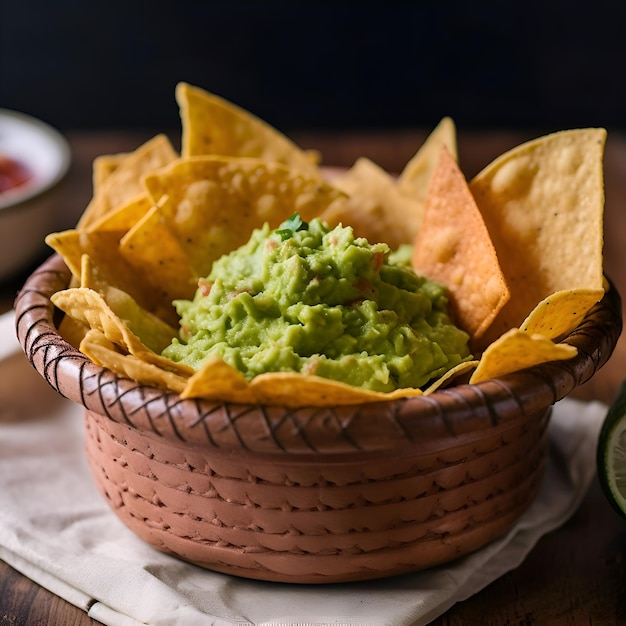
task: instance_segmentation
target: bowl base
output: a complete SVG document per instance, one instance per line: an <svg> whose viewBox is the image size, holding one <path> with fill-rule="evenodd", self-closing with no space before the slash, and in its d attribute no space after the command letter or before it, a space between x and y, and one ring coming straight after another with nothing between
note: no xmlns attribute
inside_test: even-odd
<svg viewBox="0 0 626 626"><path fill-rule="evenodd" d="M445 563L480 548L509 530L534 499L544 474L547 445L546 429L550 408L527 417L477 442L427 455L404 453L397 456L374 455L363 465L363 458L318 459L288 463L268 457L250 459L182 442L174 443L86 410L86 448L89 465L97 486L119 518L142 539L159 550L213 571L259 580L310 584L369 580L408 573ZM354 463L362 464L361 472L355 472Z"/></svg>

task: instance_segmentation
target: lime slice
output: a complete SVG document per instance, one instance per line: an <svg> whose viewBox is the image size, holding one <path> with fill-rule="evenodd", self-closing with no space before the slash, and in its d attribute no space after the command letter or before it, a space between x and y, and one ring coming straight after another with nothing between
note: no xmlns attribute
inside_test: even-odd
<svg viewBox="0 0 626 626"><path fill-rule="evenodd" d="M605 495L611 504L622 517L626 518L626 381L624 381L616 399L608 411L599 435L597 451L597 460L598 478Z"/></svg>

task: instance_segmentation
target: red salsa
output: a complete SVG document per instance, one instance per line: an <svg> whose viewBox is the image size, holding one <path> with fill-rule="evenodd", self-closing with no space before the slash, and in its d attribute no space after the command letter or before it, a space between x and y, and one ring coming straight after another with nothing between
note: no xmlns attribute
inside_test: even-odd
<svg viewBox="0 0 626 626"><path fill-rule="evenodd" d="M31 178L32 174L26 166L15 160L0 154L0 193L22 185L28 181Z"/></svg>

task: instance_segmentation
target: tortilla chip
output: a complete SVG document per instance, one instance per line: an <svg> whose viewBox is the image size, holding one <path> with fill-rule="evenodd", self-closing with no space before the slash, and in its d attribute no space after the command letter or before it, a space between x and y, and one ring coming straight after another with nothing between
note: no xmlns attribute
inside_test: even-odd
<svg viewBox="0 0 626 626"><path fill-rule="evenodd" d="M429 384L424 390L424 395L428 395L443 387L447 386L451 381L464 375L476 368L479 362L478 360L471 360L459 364L449 370L443 375Z"/></svg>
<svg viewBox="0 0 626 626"><path fill-rule="evenodd" d="M121 265L117 263L116 249L124 232L118 231L105 231L85 232L74 229L69 229L65 231L51 233L45 237L45 242L61 256L72 273L72 275L80 280L82 272L82 256L87 253L97 265L103 268L110 268L111 274L123 280L123 276L118 274L121 270ZM131 274L127 272L127 281L132 279Z"/></svg>
<svg viewBox="0 0 626 626"><path fill-rule="evenodd" d="M119 253L159 294L160 301L167 302L182 298L189 299L193 297L200 275L194 271L191 261L175 232L164 215L160 205L168 199L164 196L160 199L159 204L152 207L121 239Z"/></svg>
<svg viewBox="0 0 626 626"><path fill-rule="evenodd" d="M554 361L571 359L577 355L577 349L573 346L563 343L557 344L542 335L530 334L519 329L511 329L487 347L470 379L470 384L478 383L488 379L495 378L516 372L532 366Z"/></svg>
<svg viewBox="0 0 626 626"><path fill-rule="evenodd" d="M201 398L218 401L228 401L242 403L256 403L256 398L243 374L220 359L209 358L198 371L191 376L181 394L181 398Z"/></svg>
<svg viewBox="0 0 626 626"><path fill-rule="evenodd" d="M106 155L100 155L94 159L92 167L92 176L93 192L95 196L100 190L105 181L113 172L123 160L127 157L127 153L116 153L118 154Z"/></svg>
<svg viewBox="0 0 626 626"><path fill-rule="evenodd" d="M367 390L337 381L312 375L305 375L295 372L271 372L258 375L249 381L237 370L218 358L209 358L197 372L189 379L185 388L181 393L182 398L201 398L217 401L292 406L334 406L386 401L399 398L419 396L431 393L454 378L468 372L477 365L475 361L462 363L448 371L445 375L430 385L426 391L413 388L406 388L384 393Z"/></svg>
<svg viewBox="0 0 626 626"><path fill-rule="evenodd" d="M176 324L178 319L176 312L169 299L165 299L160 291L154 289L150 283L142 279L142 274L119 253L120 242L125 233L121 231L70 230L49 234L45 240L64 260L74 277L80 282L82 274L82 258L85 253L97 268L103 280L129 294L142 307L171 324Z"/></svg>
<svg viewBox="0 0 626 626"><path fill-rule="evenodd" d="M606 130L592 128L554 133L521 145L498 157L469 183L490 234L512 296L496 318L485 338L487 342L511 328L519 327L537 304L555 292L584 289L603 290L603 261L602 257L604 197L602 160L606 134Z"/></svg>
<svg viewBox="0 0 626 626"><path fill-rule="evenodd" d="M510 297L510 293L499 264L497 255L483 220L465 179L452 155L443 147L440 154L439 164L433 175L429 193L426 199L424 218L413 249L412 266L417 273L446 285L450 295L451 309L456 323L467 332L473 340L481 337Z"/></svg>
<svg viewBox="0 0 626 626"><path fill-rule="evenodd" d="M252 230L268 222L273 229L297 211L304 221L308 221L336 202L343 202L347 199L339 190L317 179L302 175L299 171L275 162L267 162L256 159L217 157L208 156L180 159L159 171L145 177L145 185L155 204L161 202L160 214L173 229L197 276L208 276L214 260L244 244L249 238Z"/></svg>
<svg viewBox="0 0 626 626"><path fill-rule="evenodd" d="M340 223L351 226L356 236L364 237L371 243L385 242L393 250L404 244L412 244L419 229L422 218L423 205L399 188L394 178L371 160L362 157L344 174L333 178L332 184L350 197L348 202L336 204L322 212L320 216L329 226L333 227Z"/></svg>
<svg viewBox="0 0 626 626"><path fill-rule="evenodd" d="M168 138L161 133L139 147L135 151L124 156L113 170L105 179L83 213L77 225L77 229L85 229L110 211L115 209L139 196L144 190L141 182L142 176L171 162L178 157Z"/></svg>
<svg viewBox="0 0 626 626"><path fill-rule="evenodd" d="M565 336L574 330L593 306L602 299L605 290L591 289L579 289L555 292L539 303L522 324L521 329L528 333L537 333L554 340Z"/></svg>
<svg viewBox="0 0 626 626"><path fill-rule="evenodd" d="M173 362L150 349L130 328L125 321L118 317L109 306L100 294L90 289L81 287L63 290L55 293L51 299L54 305L71 317L93 329L101 331L106 339L114 344L124 353L130 354L145 362L171 372L176 372L181 375L191 375L194 370L183 364Z"/></svg>
<svg viewBox="0 0 626 626"><path fill-rule="evenodd" d="M209 155L258 158L270 162L274 161L292 166L319 178L321 175L317 166L317 153L304 151L284 135L260 119L243 109L214 94L182 82L176 86L176 99L179 105L182 125L182 144L181 155L185 157Z"/></svg>
<svg viewBox="0 0 626 626"><path fill-rule="evenodd" d="M136 222L140 220L149 210L152 206L151 198L145 193L141 193L130 201L119 206L102 215L99 219L96 219L85 229L91 232L101 230L99 231L111 230L124 232L130 230Z"/></svg>
<svg viewBox="0 0 626 626"><path fill-rule="evenodd" d="M455 122L449 117L444 117L430 134L417 152L404 167L398 179L398 185L401 190L414 198L423 205L427 196L431 178L438 165L441 150L444 146L456 161L458 158Z"/></svg>
<svg viewBox="0 0 626 626"><path fill-rule="evenodd" d="M185 389L188 378L185 374L160 367L152 363L146 362L131 354L120 353L114 343L107 339L101 331L92 328L85 336L80 345L80 351L97 365L108 368L117 374L142 384L180 393Z"/></svg>
<svg viewBox="0 0 626 626"><path fill-rule="evenodd" d="M93 264L89 256L84 254L82 261L81 287L93 290L100 294L115 316L121 319L128 328L151 350L159 354L171 343L173 337L178 336L178 328L171 325L143 308L127 293L108 283ZM64 319L69 319L66 315Z"/></svg>
<svg viewBox="0 0 626 626"><path fill-rule="evenodd" d="M254 403L293 406L326 406L356 404L365 402L382 401L403 397L423 395L420 389L403 389L388 393L373 392L329 379L292 372L272 372L259 375L249 381L237 370L220 359L209 359L203 365L189 380L185 388L181 393L181 398L202 398L217 401L241 403Z"/></svg>

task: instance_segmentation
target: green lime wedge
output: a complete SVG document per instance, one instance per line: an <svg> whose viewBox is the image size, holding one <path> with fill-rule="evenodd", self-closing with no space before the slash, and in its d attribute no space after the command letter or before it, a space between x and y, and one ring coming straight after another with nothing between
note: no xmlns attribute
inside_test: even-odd
<svg viewBox="0 0 626 626"><path fill-rule="evenodd" d="M598 478L605 495L610 503L621 516L626 518L626 381L624 381L619 391L617 398L608 411L599 435L597 450L597 462Z"/></svg>

